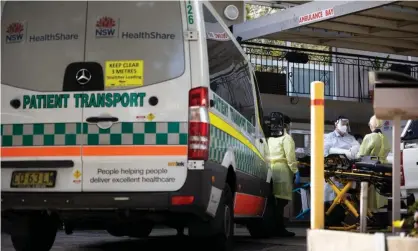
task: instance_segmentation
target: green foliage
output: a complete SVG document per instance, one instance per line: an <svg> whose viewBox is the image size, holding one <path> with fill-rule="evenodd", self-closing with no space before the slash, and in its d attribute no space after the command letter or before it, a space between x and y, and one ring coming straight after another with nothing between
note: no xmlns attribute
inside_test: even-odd
<svg viewBox="0 0 418 251"><path fill-rule="evenodd" d="M329 51L330 49L330 47L328 46L315 45L311 44L306 44L293 42L292 41L291 46L297 48L310 49L314 50Z"/></svg>
<svg viewBox="0 0 418 251"><path fill-rule="evenodd" d="M269 15L278 11L279 9L266 6L262 6L246 4L245 9L246 7L246 20L249 20L257 18L263 16Z"/></svg>
<svg viewBox="0 0 418 251"><path fill-rule="evenodd" d="M417 200L414 204L409 207L408 212L411 214L416 213L414 212L418 211L418 202Z"/></svg>
<svg viewBox="0 0 418 251"><path fill-rule="evenodd" d="M253 19L251 11L251 6L248 4L245 5L246 13L246 20L250 20Z"/></svg>
<svg viewBox="0 0 418 251"><path fill-rule="evenodd" d="M278 11L279 9L266 6L262 6L246 4L246 20L249 20L257 18L264 16L269 15ZM271 45L286 45L285 41L266 39L254 39L249 41L250 42L266 44ZM273 54L275 53L278 55L270 55L273 56L282 56L276 53L279 53L277 52L273 52Z"/></svg>
<svg viewBox="0 0 418 251"><path fill-rule="evenodd" d="M386 60L380 60L376 58L373 60L370 59L371 64L372 66L372 70L378 71L381 70L385 69L386 66L390 57L390 55L386 55L388 56L384 59Z"/></svg>
<svg viewBox="0 0 418 251"><path fill-rule="evenodd" d="M415 202L415 203L408 208L408 215L409 215L411 216L407 218L405 222L407 224L404 224L408 226L412 226L414 225L414 221L413 217L416 211L417 213L418 209L418 201Z"/></svg>

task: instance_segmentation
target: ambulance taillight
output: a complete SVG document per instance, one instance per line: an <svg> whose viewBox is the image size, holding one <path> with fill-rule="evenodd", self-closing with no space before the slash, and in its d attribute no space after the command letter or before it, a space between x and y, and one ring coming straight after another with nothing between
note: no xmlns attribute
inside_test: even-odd
<svg viewBox="0 0 418 251"><path fill-rule="evenodd" d="M209 114L208 110L209 106L208 92L208 88L204 87L199 87L190 90L189 95L189 123L188 146L188 156L189 160L208 160L209 145L209 141L210 137L209 132L210 128L209 119Z"/></svg>

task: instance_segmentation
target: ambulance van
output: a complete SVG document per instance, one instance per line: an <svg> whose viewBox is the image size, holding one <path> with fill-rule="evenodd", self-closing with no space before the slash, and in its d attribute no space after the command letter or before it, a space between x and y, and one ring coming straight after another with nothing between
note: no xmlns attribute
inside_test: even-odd
<svg viewBox="0 0 418 251"><path fill-rule="evenodd" d="M64 227L66 233L81 229L103 229L116 236L147 237L157 223L176 228L188 227L190 236L201 237L216 245L216 250L230 250L235 223L246 224L253 236L259 237L271 234L274 211L274 200L271 196L272 175L268 163L268 145L262 127L262 108L253 70L240 46L210 3L199 1L139 1L89 2L69 1L23 2L7 1L2 9L1 88L1 204L3 229L10 233L15 250L49 250L52 246L58 229Z"/></svg>

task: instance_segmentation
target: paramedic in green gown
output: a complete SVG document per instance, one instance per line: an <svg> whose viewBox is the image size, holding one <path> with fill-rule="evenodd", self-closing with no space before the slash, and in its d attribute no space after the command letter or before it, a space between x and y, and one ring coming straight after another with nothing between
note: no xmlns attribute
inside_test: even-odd
<svg viewBox="0 0 418 251"><path fill-rule="evenodd" d="M284 208L292 199L293 181L296 174L296 179L295 183L299 183L298 163L295 154L295 144L293 138L288 134L290 127L290 118L284 115L281 123L283 127L281 130L270 129L271 136L268 140L269 149L270 151L270 158L273 176L273 190L277 205L277 215L278 227L276 235L286 237L293 237L295 234L286 230L284 222Z"/></svg>
<svg viewBox="0 0 418 251"><path fill-rule="evenodd" d="M380 162L384 164L387 163L387 159L388 153L392 150L388 140L386 136L382 133L381 128L383 125L383 121L375 117L377 116L371 116L369 123L369 127L372 133L365 135L365 136L360 147L360 149L357 155L358 158L365 156L377 156ZM375 190L374 186L371 185L369 188L368 197L368 208L374 211L375 210L387 205L387 198L378 194Z"/></svg>

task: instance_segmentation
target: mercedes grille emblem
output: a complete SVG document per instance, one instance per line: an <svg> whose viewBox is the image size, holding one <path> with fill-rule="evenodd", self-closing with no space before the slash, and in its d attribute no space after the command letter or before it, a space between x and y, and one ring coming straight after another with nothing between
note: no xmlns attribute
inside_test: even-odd
<svg viewBox="0 0 418 251"><path fill-rule="evenodd" d="M84 85L88 83L91 79L91 73L86 69L80 69L76 74L76 79L77 81L80 85Z"/></svg>

